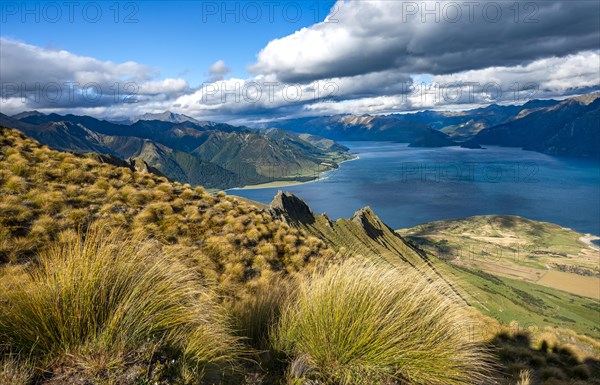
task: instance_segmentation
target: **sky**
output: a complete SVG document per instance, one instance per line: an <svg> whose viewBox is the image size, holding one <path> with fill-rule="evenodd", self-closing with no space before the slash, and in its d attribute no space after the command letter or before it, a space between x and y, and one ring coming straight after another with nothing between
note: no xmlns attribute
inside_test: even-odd
<svg viewBox="0 0 600 385"><path fill-rule="evenodd" d="M492 103L522 103L530 99L557 97L596 90L600 85L600 2L593 0L555 1L406 1L402 0L322 1L108 1L0 2L0 111L8 115L34 109L44 112L85 114L110 119L120 119L149 112L176 111L199 119L257 124L290 117L338 114L373 114L406 112L425 109L466 109Z"/></svg>

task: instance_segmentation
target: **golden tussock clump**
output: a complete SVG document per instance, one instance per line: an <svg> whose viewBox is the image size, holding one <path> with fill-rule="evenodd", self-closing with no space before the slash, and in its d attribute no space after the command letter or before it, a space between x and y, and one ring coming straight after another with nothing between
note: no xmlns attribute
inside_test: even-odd
<svg viewBox="0 0 600 385"><path fill-rule="evenodd" d="M128 236L119 231L110 232L93 227L83 237L75 232L65 236L65 240L55 244L39 256L39 265L19 280L4 280L0 287L3 291L3 300L0 304L0 337L3 343L0 349L6 353L15 354L25 352L42 365L63 360L76 361L79 368L89 368L91 359L97 367L100 355L105 366L95 368L95 372L117 370L127 362L126 352L161 351L171 359L200 376L209 369L227 370L240 360L244 350L238 338L231 334L229 322L209 291L192 271L182 264L176 250L164 249L156 242Z"/></svg>
<svg viewBox="0 0 600 385"><path fill-rule="evenodd" d="M469 320L467 311L443 294L443 283L430 282L414 269L397 269L388 265L350 260L341 264L331 266L322 273L318 272L301 281L296 294L290 298L284 307L278 324L273 331L275 346L287 355L290 363L287 376L298 383L313 381L343 385L364 384L393 384L462 385L479 383L486 378L489 371L489 358L484 352L482 345L472 340L461 326Z"/></svg>

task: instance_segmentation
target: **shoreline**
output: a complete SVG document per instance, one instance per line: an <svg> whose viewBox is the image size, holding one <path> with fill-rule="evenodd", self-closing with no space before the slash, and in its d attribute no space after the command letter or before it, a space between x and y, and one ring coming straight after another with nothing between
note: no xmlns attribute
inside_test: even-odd
<svg viewBox="0 0 600 385"><path fill-rule="evenodd" d="M296 181L292 180L288 181L283 180L267 182L255 185L249 185L240 187L236 187L230 188L224 191L248 190L259 189L280 188L297 186L304 184L312 183L328 179L330 177L326 174L329 174L334 171L339 170L342 164L348 162L360 159L360 158L357 154L354 158L345 160L339 163L338 164L338 168L326 171L321 172L318 177L311 180L305 181Z"/></svg>
<svg viewBox="0 0 600 385"><path fill-rule="evenodd" d="M579 241L583 243L592 249L598 251L600 251L600 246L599 246L591 241L600 240L600 237L595 235L589 234L584 234L583 236L579 238Z"/></svg>

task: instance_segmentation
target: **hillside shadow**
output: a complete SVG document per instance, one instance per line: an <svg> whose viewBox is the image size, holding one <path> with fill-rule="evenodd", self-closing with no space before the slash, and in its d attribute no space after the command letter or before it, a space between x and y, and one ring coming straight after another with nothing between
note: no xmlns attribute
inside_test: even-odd
<svg viewBox="0 0 600 385"><path fill-rule="evenodd" d="M573 385L600 384L600 361L589 358L583 361L579 360L573 351L566 347L552 347L544 340L539 349L532 348L529 335L523 334L510 335L502 332L489 344L492 352L501 366L500 373L501 380L500 384L513 385L519 383L519 377L522 372L529 372L531 380L528 385L557 385L568 384Z"/></svg>

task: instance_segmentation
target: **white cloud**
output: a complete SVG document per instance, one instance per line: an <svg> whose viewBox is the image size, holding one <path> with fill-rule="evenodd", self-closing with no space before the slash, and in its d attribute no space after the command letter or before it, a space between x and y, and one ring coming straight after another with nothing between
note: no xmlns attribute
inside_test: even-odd
<svg viewBox="0 0 600 385"><path fill-rule="evenodd" d="M209 67L209 72L211 81L217 81L222 80L225 76L226 75L230 73L231 71L225 64L223 60L218 60Z"/></svg>
<svg viewBox="0 0 600 385"><path fill-rule="evenodd" d="M0 73L3 79L11 79L12 81L32 83L37 82L41 83L71 81L83 83L95 82L102 83L117 81L130 81L141 82L149 79L156 74L147 66L133 62L127 62L118 64L110 61L102 61L89 57L79 56L64 50L53 50L31 45L21 42L0 38L0 44L2 51Z"/></svg>
<svg viewBox="0 0 600 385"><path fill-rule="evenodd" d="M188 82L182 78L156 80L159 72L145 65L134 62L116 63L78 55L65 50L53 50L3 38L0 38L0 79L2 79L0 90L2 113L20 112L25 109L40 109L61 110L79 108L96 110L123 104L123 108L134 108L131 102L141 102L148 103L153 100L162 101L175 98L189 90ZM123 109L117 107L115 111Z"/></svg>
<svg viewBox="0 0 600 385"><path fill-rule="evenodd" d="M597 63L600 63L600 51L586 51L573 55L540 59L526 65L494 67L478 70L465 71L449 75L427 76L428 82L415 81L410 89L405 82L402 87L398 84L388 92L373 87L371 95L350 97L346 87L340 86L340 101L319 101L304 105L298 115L325 115L350 113L357 114L379 114L428 109L468 109L492 103L507 104L521 104L532 99L559 98L566 94L584 92L598 88L600 84L600 76ZM379 81L373 80L374 76L368 77L363 76L354 78L370 79L366 84L353 84L354 89L367 88L368 84L383 84L391 76L387 71L380 75ZM344 78L340 84L351 84L348 78ZM403 89L411 92L394 92Z"/></svg>
<svg viewBox="0 0 600 385"><path fill-rule="evenodd" d="M177 101L188 114L204 116L218 113L221 118L230 116L265 119L265 115L274 117L341 114L345 113L362 114L375 114L399 112L431 108L438 109L472 108L489 103L523 103L530 99L555 97L600 86L600 76L596 66L600 59L600 51L585 51L577 54L539 59L525 65L491 67L478 70L463 71L448 75L409 76L399 71L389 70L347 77L331 78L303 84L294 84L278 81L275 75L261 75L248 79L229 79L209 84L191 94L180 97Z"/></svg>
<svg viewBox="0 0 600 385"><path fill-rule="evenodd" d="M188 81L180 78L175 79L171 78L166 79L155 81L149 81L141 83L139 87L139 92L143 94L153 95L160 94L180 94L189 89Z"/></svg>
<svg viewBox="0 0 600 385"><path fill-rule="evenodd" d="M600 17L600 10L595 2L578 0L570 1L549 0L541 2L520 1L510 2L486 1L476 2L437 1L433 2L393 1L338 1L325 21L270 42L259 52L256 63L250 67L251 72L276 75L282 81L300 82L337 77L349 77L362 74L392 70L407 74L426 73L441 75L493 66L515 66L553 55L561 56L597 48L600 35L597 22Z"/></svg>
<svg viewBox="0 0 600 385"><path fill-rule="evenodd" d="M600 51L587 51L564 57L553 57L541 59L528 64L509 67L492 67L448 75L433 76L432 81L446 84L458 82L472 82L483 85L491 83L501 84L505 90L513 90L525 88L527 84L534 84L537 89L536 93L531 92L532 97L541 96L548 94L559 95L572 89L594 87L600 85L600 74L598 67L600 60Z"/></svg>

